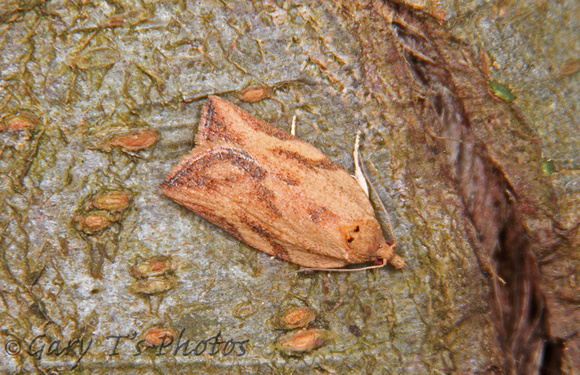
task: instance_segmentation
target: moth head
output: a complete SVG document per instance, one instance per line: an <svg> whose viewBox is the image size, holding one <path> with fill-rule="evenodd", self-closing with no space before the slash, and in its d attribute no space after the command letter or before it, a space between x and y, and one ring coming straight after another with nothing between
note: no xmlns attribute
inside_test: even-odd
<svg viewBox="0 0 580 375"><path fill-rule="evenodd" d="M371 260L372 257L376 256L376 252L379 247L384 241L380 227L375 220L369 220L367 221L356 221L346 224L340 226L340 231L345 241L347 246L350 250L350 255L355 258L361 258L359 259L352 259L353 261L360 262Z"/></svg>
<svg viewBox="0 0 580 375"><path fill-rule="evenodd" d="M396 268L406 268L404 259L394 253L395 244L389 244L385 241L380 226L376 220L369 220L365 221L355 221L351 223L343 225L339 228L349 249L350 261L354 263L361 263L369 261L376 261L383 264L390 263Z"/></svg>

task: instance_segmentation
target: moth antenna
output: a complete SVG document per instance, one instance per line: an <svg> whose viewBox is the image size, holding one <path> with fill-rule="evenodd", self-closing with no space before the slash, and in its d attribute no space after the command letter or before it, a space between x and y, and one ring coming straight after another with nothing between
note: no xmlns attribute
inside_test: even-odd
<svg viewBox="0 0 580 375"><path fill-rule="evenodd" d="M360 144L360 137L362 131L358 130L355 141L353 152L353 156L355 167L355 178L368 197L369 195L369 189L367 183L366 175L361 171L359 160L361 157L359 150Z"/></svg>
<svg viewBox="0 0 580 375"><path fill-rule="evenodd" d="M380 205L382 210L386 216L389 229L393 242L392 246L396 245L396 240L390 218L385 206L380 196L374 188L372 184L369 183L370 187L372 193L378 197L378 201ZM362 168L359 170L361 170L365 180L369 180L367 175L365 166L364 165L364 161L362 158L362 154L361 156L359 152L360 161L362 162L360 164ZM355 168L357 163L355 158ZM358 134L357 136L357 142L358 140ZM356 143L355 141L355 145L356 147Z"/></svg>
<svg viewBox="0 0 580 375"><path fill-rule="evenodd" d="M304 272L316 271L331 272L357 272L370 269L375 269L384 267L388 263L387 259L382 259L382 263L377 265L369 266L358 268L347 269L341 268L305 268L292 272L286 274L291 275Z"/></svg>
<svg viewBox="0 0 580 375"><path fill-rule="evenodd" d="M371 183L369 183L372 193L377 196L380 205L387 219L389 229L393 243L387 246L384 250L383 255L384 253L383 259L386 265L387 262L397 269L406 268L406 263L402 257L394 253L393 249L395 248L397 242L394 233L390 217L382 200L377 192ZM355 169L358 163L357 160L360 156L360 167L358 170L361 175L360 179L364 181L364 185L367 186L366 181L369 180L366 171L362 157L358 149L360 132L359 130L355 143L355 150L353 154L355 157ZM367 196L369 195L367 191Z"/></svg>

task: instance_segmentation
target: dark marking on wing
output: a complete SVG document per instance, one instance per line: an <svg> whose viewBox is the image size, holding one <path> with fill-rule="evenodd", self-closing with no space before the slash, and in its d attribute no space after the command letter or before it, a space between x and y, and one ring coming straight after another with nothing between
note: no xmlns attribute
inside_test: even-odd
<svg viewBox="0 0 580 375"><path fill-rule="evenodd" d="M327 216L325 211L327 210L323 207L319 207L319 208L309 211L309 216L311 220L315 223L318 223L323 220L323 216Z"/></svg>
<svg viewBox="0 0 580 375"><path fill-rule="evenodd" d="M260 184L257 184L254 192L253 192L257 199L257 202L264 202L268 208L276 214L276 216L280 217L283 215L276 206L274 202L275 194L273 191L267 188Z"/></svg>
<svg viewBox="0 0 580 375"><path fill-rule="evenodd" d="M202 141L200 144L204 144L221 140L231 142L237 144L241 144L241 139L234 133L227 130L228 124L228 120L223 117L218 110L215 109L214 103L212 100L208 100L204 106L203 111L202 120L199 127L200 136L197 137Z"/></svg>
<svg viewBox="0 0 580 375"><path fill-rule="evenodd" d="M183 186L206 186L211 180L203 175L205 170L219 163L229 163L245 172L250 177L255 180L263 180L267 173L251 155L244 151L236 149L224 147L216 147L193 156L193 159L188 161L172 176L167 178L163 184L166 186L172 186L176 187Z"/></svg>
<svg viewBox="0 0 580 375"><path fill-rule="evenodd" d="M203 109L203 117L202 117L204 121L203 127L206 128L208 127L208 122L210 122L214 125L215 129L215 130L219 130L221 126L223 129L223 124L219 121L217 121L216 116L214 116L216 112L212 100L208 100L205 104L204 108Z"/></svg>
<svg viewBox="0 0 580 375"><path fill-rule="evenodd" d="M331 170L336 170L341 168L339 165L333 162L329 159L325 158L317 160L306 158L299 154L299 153L283 149L277 148L272 150L272 152L284 157L294 160L298 162L304 166L312 170L317 168Z"/></svg>
<svg viewBox="0 0 580 375"><path fill-rule="evenodd" d="M202 120L199 127L201 132L203 131L205 140L209 142L212 140L208 139L210 135L222 132L226 127L221 116L218 115L214 108L213 101L209 100L205 104L203 108Z"/></svg>
<svg viewBox="0 0 580 375"><path fill-rule="evenodd" d="M198 137L202 144L220 140L224 140L244 146L244 139L239 136L233 129L228 129L231 125L231 119L225 118L222 113L224 107L228 107L230 110L234 110L241 118L245 125L252 129L281 140L298 140L294 136L265 122L254 117L248 113L230 103L214 97L210 97L206 102L203 108L202 119L199 128L200 135Z"/></svg>
<svg viewBox="0 0 580 375"><path fill-rule="evenodd" d="M246 224L253 232L257 234L270 244L273 250L276 257L285 260L290 260L289 255L286 249L277 241L277 237L270 231L249 219L246 215L241 217L242 222Z"/></svg>
<svg viewBox="0 0 580 375"><path fill-rule="evenodd" d="M291 177L287 175L277 174L276 173L275 177L288 185L294 186L298 186L300 183L301 182L297 179Z"/></svg>

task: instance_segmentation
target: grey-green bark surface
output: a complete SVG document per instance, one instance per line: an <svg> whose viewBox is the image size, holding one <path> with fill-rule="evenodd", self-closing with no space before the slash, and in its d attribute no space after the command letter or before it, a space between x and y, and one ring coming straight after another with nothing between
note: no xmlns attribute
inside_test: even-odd
<svg viewBox="0 0 580 375"><path fill-rule="evenodd" d="M393 373L502 373L504 359L488 301L490 284L481 270L464 222L465 213L460 195L430 154L433 141L418 122L415 92L389 28L387 11L375 2L336 4L318 2L126 1L39 1L33 6L9 1L0 8L1 77L0 104L3 122L20 113L34 114L40 120L31 131L3 131L0 159L1 313L0 372L50 371L85 373L154 373ZM358 129L364 133L362 149L370 179L388 209L397 242L396 250L410 266L402 272L391 268L353 273L294 274L298 267L266 256L161 195L157 185L191 147L205 95L223 96L255 116L287 130L296 115L297 134L353 173L352 149ZM490 58L489 78L507 85L516 98L506 111L516 112L526 126L515 124L505 142L489 142L489 151L519 192L529 185L530 206L541 208L537 227L531 213L525 218L529 230L544 229L547 216L553 219L564 241L556 255L540 253L546 297L554 323L549 327L552 338L568 338L578 324L578 256L573 246L578 244L579 190L578 85L578 5L573 1L557 4L538 1L524 4L457 3L432 10L429 4L411 4L442 22L440 28L467 43L458 43L468 54L483 48ZM318 314L313 326L329 331L331 339L321 348L295 358L282 355L274 345L283 332L271 325L271 318L289 306L308 306ZM137 356L135 345L151 327L171 328L191 340L189 350L220 332L224 340L248 341L243 355L185 354L173 345L159 355L152 348ZM90 197L109 188L132 192L132 204L119 220L98 234L84 234L74 228L73 218L83 212ZM171 255L177 264L176 285L166 292L146 297L133 293L130 269L137 261L159 255ZM144 151L129 152L107 146L107 139L118 131L144 127L158 130L161 140ZM515 144L523 132L532 150L521 149L514 159L539 174L537 185L526 173L518 186L517 164L501 157L508 144ZM238 100L236 93L253 84L273 87L273 97L251 104ZM79 361L79 344L70 355L48 353L50 342L82 339L87 354ZM476 137L502 138L501 129L474 129ZM574 374L574 355L568 353L563 368ZM126 335L113 356L114 335ZM28 354L25 349L35 337L39 337ZM552 189L557 200L551 203L547 189ZM18 355L8 344L22 347Z"/></svg>

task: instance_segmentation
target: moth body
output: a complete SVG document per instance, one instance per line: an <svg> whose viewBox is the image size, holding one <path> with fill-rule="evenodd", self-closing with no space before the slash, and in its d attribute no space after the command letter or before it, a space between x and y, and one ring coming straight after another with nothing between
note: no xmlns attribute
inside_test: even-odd
<svg viewBox="0 0 580 375"><path fill-rule="evenodd" d="M368 198L362 189L344 168L333 162L313 146L252 116L221 98L210 96L204 106L196 140L196 147L177 165L162 184L161 189L164 194L229 232L251 246L276 257L305 267L320 268L337 268L370 261L389 262L399 269L405 266L403 259L393 253L393 245L387 245Z"/></svg>

